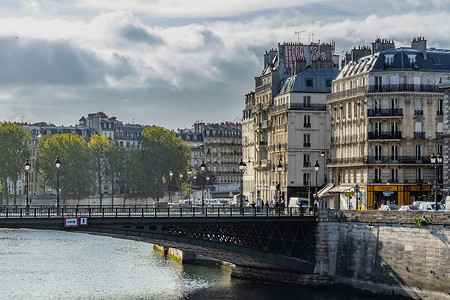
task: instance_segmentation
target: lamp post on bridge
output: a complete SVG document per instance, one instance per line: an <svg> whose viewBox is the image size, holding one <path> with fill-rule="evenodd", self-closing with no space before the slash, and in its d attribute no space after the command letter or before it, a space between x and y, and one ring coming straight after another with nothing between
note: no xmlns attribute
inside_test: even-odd
<svg viewBox="0 0 450 300"><path fill-rule="evenodd" d="M281 155L279 161L279 162L277 166L278 176L278 184L276 185L277 193L277 202L280 202L281 197L281 172L283 168L283 166L281 162ZM279 204L280 205L282 203L279 203Z"/></svg>
<svg viewBox="0 0 450 300"><path fill-rule="evenodd" d="M205 177L206 166L203 160L200 166L200 168L202 175L202 200L201 198L202 215L204 212L204 195Z"/></svg>
<svg viewBox="0 0 450 300"><path fill-rule="evenodd" d="M318 179L318 173L320 169L320 166L317 159L314 165L315 175L315 202L318 201L318 182L317 177ZM316 210L316 203L314 203L314 213Z"/></svg>
<svg viewBox="0 0 450 300"><path fill-rule="evenodd" d="M438 174L438 169L440 165L443 161L442 155L439 153L437 157L436 157L434 153L430 156L431 162L434 166L435 170L435 192L434 196L435 204L435 211L438 211L437 190L438 188L437 184Z"/></svg>
<svg viewBox="0 0 450 300"><path fill-rule="evenodd" d="M180 188L181 198L180 200L184 199L183 198L182 182L183 178L183 174L181 173L179 174L180 180Z"/></svg>
<svg viewBox="0 0 450 300"><path fill-rule="evenodd" d="M240 188L240 201L239 205L241 210L243 209L243 177L245 170L246 166L241 157L241 160L238 165L241 177Z"/></svg>
<svg viewBox="0 0 450 300"><path fill-rule="evenodd" d="M169 171L169 181L168 185L169 191L169 203L171 203L172 202L171 197L171 190L172 186L171 184L173 176L173 172L171 171Z"/></svg>
<svg viewBox="0 0 450 300"><path fill-rule="evenodd" d="M191 192L191 188L192 182L191 177L192 173L192 169L189 167L187 170L188 177L189 183L188 200L189 198L188 203L190 206L191 204L190 196Z"/></svg>
<svg viewBox="0 0 450 300"><path fill-rule="evenodd" d="M29 212L29 174L30 166L29 159L27 158L24 165L25 170L26 184L26 213L28 216Z"/></svg>
<svg viewBox="0 0 450 300"><path fill-rule="evenodd" d="M56 201L57 215L59 215L60 203L60 189L59 185L60 185L59 179L60 175L61 162L59 158L59 156L57 156L55 160L55 166L57 170L57 197Z"/></svg>

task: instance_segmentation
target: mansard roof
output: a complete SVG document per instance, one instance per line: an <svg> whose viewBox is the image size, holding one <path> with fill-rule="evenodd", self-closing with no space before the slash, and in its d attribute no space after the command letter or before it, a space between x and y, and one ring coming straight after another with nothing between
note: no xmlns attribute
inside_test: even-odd
<svg viewBox="0 0 450 300"><path fill-rule="evenodd" d="M378 53L360 58L358 61L349 63L343 67L337 79L370 72L408 71L414 70L426 72L450 72L450 50L442 50L433 48L427 49L425 53L411 48L402 47L400 48L384 50Z"/></svg>
<svg viewBox="0 0 450 300"><path fill-rule="evenodd" d="M335 79L339 75L339 70L336 68L308 68L306 70L288 78L283 81L280 88L279 95L291 92L297 92L320 93L331 93L331 81Z"/></svg>

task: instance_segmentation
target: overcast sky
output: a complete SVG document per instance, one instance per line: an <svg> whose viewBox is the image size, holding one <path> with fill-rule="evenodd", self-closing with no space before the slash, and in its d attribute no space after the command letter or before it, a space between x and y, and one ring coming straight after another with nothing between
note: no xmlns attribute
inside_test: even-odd
<svg viewBox="0 0 450 300"><path fill-rule="evenodd" d="M377 36L395 41L397 46L409 46L413 37L425 36L429 47L450 49L450 0L343 1L329 0L230 0L226 1L206 0L0 0L0 120L34 122L44 121L60 125L74 125L81 117L94 112L102 111L126 123L154 124L173 129L189 127L198 119L207 122L240 121L245 93L254 90L254 79L262 70L263 54L279 42L336 41L336 55L359 45L369 45Z"/></svg>

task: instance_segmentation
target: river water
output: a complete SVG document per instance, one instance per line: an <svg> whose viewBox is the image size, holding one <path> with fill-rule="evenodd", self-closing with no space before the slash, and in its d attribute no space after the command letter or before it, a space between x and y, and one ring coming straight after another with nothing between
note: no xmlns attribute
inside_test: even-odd
<svg viewBox="0 0 450 300"><path fill-rule="evenodd" d="M182 265L153 250L152 244L137 241L120 239L110 237L58 231L46 231L22 229L0 229L0 299L156 299L160 300L185 299L241 299L245 300L294 299L320 299L328 300L377 299L372 297L357 295L335 290L320 290L231 279L228 270L189 265Z"/></svg>

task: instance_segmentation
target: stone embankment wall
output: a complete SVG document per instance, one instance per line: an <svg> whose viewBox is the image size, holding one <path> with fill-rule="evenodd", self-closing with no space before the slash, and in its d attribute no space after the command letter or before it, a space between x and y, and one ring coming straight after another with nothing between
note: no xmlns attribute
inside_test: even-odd
<svg viewBox="0 0 450 300"><path fill-rule="evenodd" d="M315 274L331 277L334 284L343 285L376 293L408 297L416 299L450 299L450 212L440 212L356 211L343 211L339 216L326 222L320 222L318 226L316 262ZM414 220L416 215L425 222L425 226L419 227Z"/></svg>

